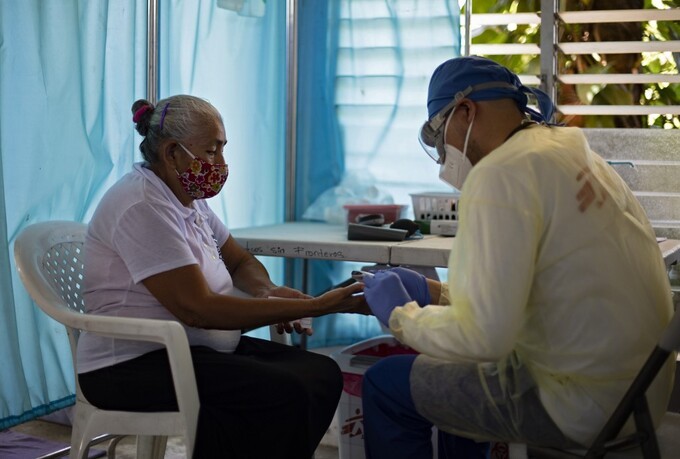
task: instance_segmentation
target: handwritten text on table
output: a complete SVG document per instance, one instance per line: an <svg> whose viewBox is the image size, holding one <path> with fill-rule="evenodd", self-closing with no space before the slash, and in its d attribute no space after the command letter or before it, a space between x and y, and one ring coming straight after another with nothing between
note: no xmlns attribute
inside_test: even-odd
<svg viewBox="0 0 680 459"><path fill-rule="evenodd" d="M290 248L274 245L253 245L247 241L245 247L252 255L280 256L284 257L287 256L307 258L343 259L347 259L342 250L329 250L322 248L315 247L295 246Z"/></svg>

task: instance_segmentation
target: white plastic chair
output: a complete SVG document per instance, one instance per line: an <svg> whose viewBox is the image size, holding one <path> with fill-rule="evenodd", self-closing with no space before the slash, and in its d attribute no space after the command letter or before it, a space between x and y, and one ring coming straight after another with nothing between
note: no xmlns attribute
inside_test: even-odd
<svg viewBox="0 0 680 459"><path fill-rule="evenodd" d="M173 412L136 412L104 410L91 405L82 394L76 373L76 399L72 430L70 458L86 458L92 440L105 434L137 436L137 457L160 459L164 454L168 435L183 436L187 458L192 457L199 409L199 400L188 341L183 327L177 322L173 321L101 316L84 314L81 293L83 274L83 247L86 229L86 224L64 221L51 221L30 225L21 232L15 242L14 253L16 265L22 281L30 296L45 313L65 326L68 333L75 371L75 357L80 330L117 338L162 343L167 349L179 411ZM108 455L115 454L115 439Z"/></svg>
<svg viewBox="0 0 680 459"><path fill-rule="evenodd" d="M668 412L664 415L658 428L654 429L645 393L663 366L676 351L680 350L680 309L674 316L626 393L588 450L561 450L530 445L509 444L510 459L533 458L560 458L615 459L619 458L672 459L680 458L680 414ZM637 431L627 436L617 438L623 426L632 415Z"/></svg>

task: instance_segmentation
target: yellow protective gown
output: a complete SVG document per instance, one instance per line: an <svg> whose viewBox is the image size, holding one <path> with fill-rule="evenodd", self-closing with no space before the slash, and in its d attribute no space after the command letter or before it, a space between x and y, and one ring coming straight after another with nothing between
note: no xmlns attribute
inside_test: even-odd
<svg viewBox="0 0 680 459"><path fill-rule="evenodd" d="M449 259L448 286L443 297L450 306L432 305L421 308L414 302L395 309L390 318L390 329L400 341L441 362L495 362L501 370L511 363L525 366L536 383L542 405L565 435L583 445L589 445L620 399L670 320L672 309L664 263L654 233L641 206L617 173L590 149L582 132L576 128L536 126L518 132L474 167L462 188L459 211L459 227ZM673 369L670 359L646 395L656 424L665 411L672 387ZM431 385L415 403L437 409L437 404L454 390L444 381L434 389ZM418 360L411 374L411 386L420 384Z"/></svg>

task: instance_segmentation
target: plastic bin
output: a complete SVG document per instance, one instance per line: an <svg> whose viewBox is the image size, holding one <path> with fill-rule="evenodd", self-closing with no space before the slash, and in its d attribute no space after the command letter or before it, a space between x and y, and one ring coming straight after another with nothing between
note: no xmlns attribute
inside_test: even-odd
<svg viewBox="0 0 680 459"><path fill-rule="evenodd" d="M330 355L340 366L343 376L344 385L338 408L339 459L364 459L364 436L361 388L363 375L368 368L382 358L392 355L407 354L418 354L415 350L401 344L393 337L388 335L368 339L342 349ZM433 433L433 441L437 435ZM435 448L435 458L437 457Z"/></svg>
<svg viewBox="0 0 680 459"><path fill-rule="evenodd" d="M459 195L455 193L435 192L418 193L410 194L414 212L415 220L425 221L440 220L457 220L457 203Z"/></svg>

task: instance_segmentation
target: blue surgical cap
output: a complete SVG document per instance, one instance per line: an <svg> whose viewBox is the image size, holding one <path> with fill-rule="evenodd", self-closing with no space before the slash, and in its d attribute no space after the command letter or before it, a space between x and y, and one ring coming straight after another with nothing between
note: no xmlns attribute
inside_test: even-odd
<svg viewBox="0 0 680 459"><path fill-rule="evenodd" d="M482 101L502 99L507 98L515 100L520 110L526 113L534 120L540 122L551 123L555 107L547 94L539 89L529 88L521 83L518 76L503 66L489 59L477 56L468 56L447 60L436 68L430 80L427 106L429 119L433 117L455 98L466 97L475 101ZM531 108L527 107L529 93L535 97L540 113Z"/></svg>

